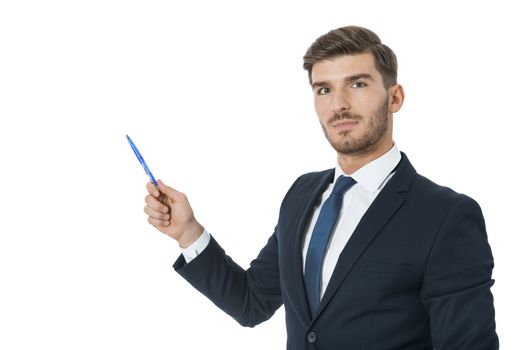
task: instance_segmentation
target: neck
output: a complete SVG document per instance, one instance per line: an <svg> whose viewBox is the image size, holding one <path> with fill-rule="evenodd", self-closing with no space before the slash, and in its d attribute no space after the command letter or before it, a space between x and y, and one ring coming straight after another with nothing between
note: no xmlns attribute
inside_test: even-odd
<svg viewBox="0 0 525 350"><path fill-rule="evenodd" d="M338 153L338 162L345 174L351 175L352 174L364 166L380 157L386 153L391 149L393 145L393 141L391 139L389 142L385 142L381 144L376 144L367 149L362 151L349 154L344 154Z"/></svg>

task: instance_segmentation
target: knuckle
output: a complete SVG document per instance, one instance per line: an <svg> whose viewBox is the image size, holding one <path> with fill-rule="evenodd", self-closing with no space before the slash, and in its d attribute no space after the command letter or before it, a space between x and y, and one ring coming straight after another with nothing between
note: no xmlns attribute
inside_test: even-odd
<svg viewBox="0 0 525 350"><path fill-rule="evenodd" d="M152 217L151 218L151 224L156 227L162 226L160 221L159 220Z"/></svg>

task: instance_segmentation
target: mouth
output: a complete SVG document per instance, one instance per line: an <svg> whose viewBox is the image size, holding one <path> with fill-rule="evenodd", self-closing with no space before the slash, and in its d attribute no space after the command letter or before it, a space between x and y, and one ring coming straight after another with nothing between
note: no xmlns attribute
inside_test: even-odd
<svg viewBox="0 0 525 350"><path fill-rule="evenodd" d="M341 132L350 131L354 129L355 129L359 122L354 120L344 120L333 124L333 127L337 132Z"/></svg>

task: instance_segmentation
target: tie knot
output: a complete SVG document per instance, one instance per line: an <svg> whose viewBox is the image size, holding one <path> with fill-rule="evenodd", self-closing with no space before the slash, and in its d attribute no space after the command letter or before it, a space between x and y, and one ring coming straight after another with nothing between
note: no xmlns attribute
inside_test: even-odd
<svg viewBox="0 0 525 350"><path fill-rule="evenodd" d="M332 191L332 195L336 195L341 196L351 187L355 184L356 184L356 181L351 177L341 175L336 181L335 185Z"/></svg>

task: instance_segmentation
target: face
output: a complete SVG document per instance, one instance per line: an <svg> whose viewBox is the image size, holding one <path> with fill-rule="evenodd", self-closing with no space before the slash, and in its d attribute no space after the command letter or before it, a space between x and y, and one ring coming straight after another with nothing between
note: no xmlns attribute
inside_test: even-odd
<svg viewBox="0 0 525 350"><path fill-rule="evenodd" d="M392 116L390 91L384 87L382 77L375 67L373 56L368 53L364 54L339 56L335 58L315 63L312 68L312 86L314 94L315 108L325 135L332 146L340 155L356 155L370 153L383 148L389 149L393 143L392 136Z"/></svg>

